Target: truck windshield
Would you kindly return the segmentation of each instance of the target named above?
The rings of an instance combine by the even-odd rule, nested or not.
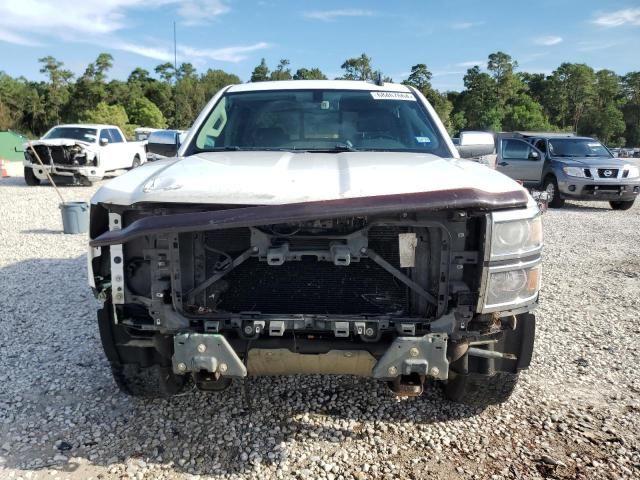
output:
[[[96,141],[97,135],[97,130],[92,128],[72,127],[56,127],[46,134],[42,139],[70,139],[83,141],[92,143]]]
[[[340,90],[321,90],[275,90],[271,91],[227,93],[217,102],[200,128],[190,149],[192,153],[225,150],[279,150],[329,152],[352,151],[397,151],[424,152],[442,156],[451,155],[432,119],[422,104],[411,92]]]
[[[549,151],[552,156],[557,157],[611,157],[611,155],[607,149],[598,141],[591,139],[581,139],[564,138],[558,139],[549,140]]]

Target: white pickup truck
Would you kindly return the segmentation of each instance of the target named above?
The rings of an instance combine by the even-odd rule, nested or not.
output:
[[[86,184],[102,179],[107,172],[138,167],[147,160],[144,144],[140,142],[127,142],[123,133],[117,126],[96,124],[68,124],[53,127],[39,140],[24,145],[24,177],[27,185],[39,185],[41,180],[47,179],[47,172],[52,176],[73,177],[74,182]]]

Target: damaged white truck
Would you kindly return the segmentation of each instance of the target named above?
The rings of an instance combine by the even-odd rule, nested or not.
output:
[[[48,174],[52,177],[65,177],[77,184],[89,185],[93,182],[100,180],[109,172],[136,167],[147,161],[145,146],[142,142],[128,142],[122,132],[117,126],[93,124],[70,124],[53,127],[39,140],[24,145],[24,175],[25,183],[30,186],[38,185],[48,178]]]
[[[481,406],[504,402],[513,391],[520,371],[530,365],[534,341],[536,307],[541,278],[542,228],[539,207],[524,188],[506,176],[460,157],[434,110],[419,91],[403,85],[342,81],[283,81],[231,86],[222,90],[205,106],[175,158],[149,163],[107,183],[92,198],[89,258],[90,282],[105,306],[98,312],[99,333],[116,382],[125,393],[147,397],[174,395],[190,385],[203,390],[220,390],[236,379],[259,375],[321,374],[370,376],[385,382],[399,395],[419,395],[426,386],[440,382],[451,400]]]

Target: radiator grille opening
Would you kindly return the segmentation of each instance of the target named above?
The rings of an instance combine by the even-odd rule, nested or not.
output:
[[[271,266],[252,257],[223,278],[229,286],[217,308],[228,312],[257,311],[267,314],[403,314],[408,312],[408,301],[407,288],[386,271],[366,257],[348,266],[337,266],[330,262],[317,261],[314,257],[304,257],[299,261],[291,261],[279,266]],[[406,229],[382,227],[373,227],[369,233],[369,247],[376,251],[395,267],[399,267],[398,234]],[[234,257],[250,246],[250,234],[248,229],[207,232],[205,238],[206,246],[227,252]],[[207,276],[213,273],[216,257],[208,254],[206,264]]]

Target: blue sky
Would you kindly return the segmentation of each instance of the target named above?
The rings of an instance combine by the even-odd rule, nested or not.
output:
[[[340,66],[345,59],[365,52],[373,58],[373,64],[396,81],[404,80],[413,64],[425,62],[433,73],[433,85],[441,90],[460,89],[465,70],[476,63],[485,66],[488,53],[500,50],[507,52],[519,62],[521,70],[549,73],[562,62],[585,62],[597,69],[608,68],[620,74],[640,69],[640,2],[636,0],[593,1],[589,0],[474,1],[438,2],[427,0],[384,1],[334,0],[98,0],[2,0],[0,7],[0,71],[39,80],[37,58],[52,54],[78,75],[102,51],[114,55],[113,78],[125,78],[136,65],[152,71],[155,65],[173,59],[173,21],[177,21],[178,43],[178,62],[192,62],[201,73],[208,68],[220,68],[238,75],[246,81],[262,56],[274,68],[280,58],[289,58],[293,71],[300,67],[319,67],[331,78],[341,74]]]

